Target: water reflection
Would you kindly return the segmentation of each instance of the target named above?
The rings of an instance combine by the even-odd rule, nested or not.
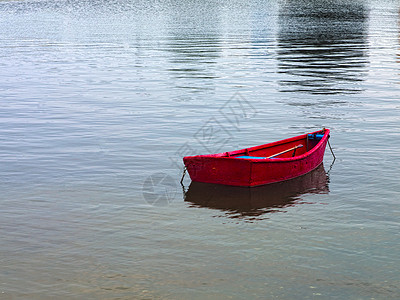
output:
[[[323,166],[321,164],[317,169],[303,176],[287,181],[258,187],[250,188],[227,186],[195,182],[191,183],[188,190],[185,194],[185,200],[195,207],[204,207],[223,211],[228,218],[241,218],[249,221],[263,219],[264,214],[282,211],[282,208],[286,208],[299,203],[301,196],[307,193],[329,193],[329,178]]]
[[[178,98],[175,97],[177,101],[191,100],[194,94],[205,91],[215,90],[214,81],[216,77],[216,63],[221,54],[220,44],[221,38],[219,30],[220,26],[220,14],[217,6],[212,10],[211,3],[207,2],[204,3],[182,2],[172,4],[169,11],[168,30],[168,36],[166,42],[165,51],[169,52],[168,58],[169,60],[168,74],[172,77],[173,87],[177,89]]]
[[[220,56],[219,43],[219,38],[215,35],[184,35],[178,33],[171,37],[168,42],[168,51],[173,54],[170,60],[172,64],[168,71],[173,72],[176,79],[189,78],[211,79],[216,78],[211,69],[209,64],[216,64],[215,60]]]
[[[368,61],[367,52],[367,29],[368,10],[364,3],[356,1],[342,1],[338,3],[334,1],[299,1],[289,0],[281,8],[279,14],[278,50],[277,54],[279,72],[289,77],[280,81],[281,92],[304,92],[314,94],[331,94],[358,93],[364,89],[359,83],[364,80]]]
[[[397,56],[397,62],[400,63],[400,8],[398,11],[398,19],[397,23],[398,27],[398,52],[396,56]]]

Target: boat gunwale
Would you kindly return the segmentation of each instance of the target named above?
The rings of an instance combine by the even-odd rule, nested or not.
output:
[[[187,156],[183,159],[203,158],[223,160],[234,160],[247,161],[251,163],[274,163],[291,162],[304,159],[310,156],[319,149],[324,142],[329,138],[330,130],[325,128],[314,132],[307,133],[297,136],[273,142],[265,144],[242,149],[225,152],[214,154],[201,155],[193,156]],[[241,154],[247,151],[252,151],[289,143],[306,138],[310,134],[316,134],[322,132],[320,131],[324,131],[324,135],[321,139],[313,148],[301,155],[293,157],[285,158],[242,158],[231,156],[226,156],[227,154],[234,155]]]

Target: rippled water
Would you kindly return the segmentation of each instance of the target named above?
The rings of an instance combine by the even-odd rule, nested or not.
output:
[[[174,1],[73,1],[0,1],[0,8],[0,295],[1,299],[91,298],[124,299],[236,299],[249,298],[272,299],[398,299],[400,295],[400,244],[399,240],[400,196],[399,172],[400,150],[400,4],[395,1]],[[337,159],[331,167],[332,157],[327,150],[323,167],[295,181],[253,189],[233,188],[191,183],[186,176],[184,191],[180,185],[183,156],[234,150],[296,135],[323,127],[332,129],[331,140]]]

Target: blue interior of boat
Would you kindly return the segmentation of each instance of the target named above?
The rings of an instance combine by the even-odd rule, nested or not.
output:
[[[253,159],[267,159],[267,157],[263,157],[249,156],[244,155],[242,156],[238,156],[235,158]]]
[[[308,139],[311,140],[316,140],[318,141],[322,139],[324,135],[325,134],[308,134]]]

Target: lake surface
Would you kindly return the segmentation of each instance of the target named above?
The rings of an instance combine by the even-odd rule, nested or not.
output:
[[[0,299],[306,299],[400,299],[400,3],[396,1],[240,1],[187,1],[70,0],[66,1],[0,1]],[[179,183],[183,172],[182,156],[222,152],[261,144],[323,128],[331,128],[331,144],[337,158],[335,162],[327,148],[323,167],[294,181],[250,190],[190,183],[188,175],[184,180],[184,190]]]

